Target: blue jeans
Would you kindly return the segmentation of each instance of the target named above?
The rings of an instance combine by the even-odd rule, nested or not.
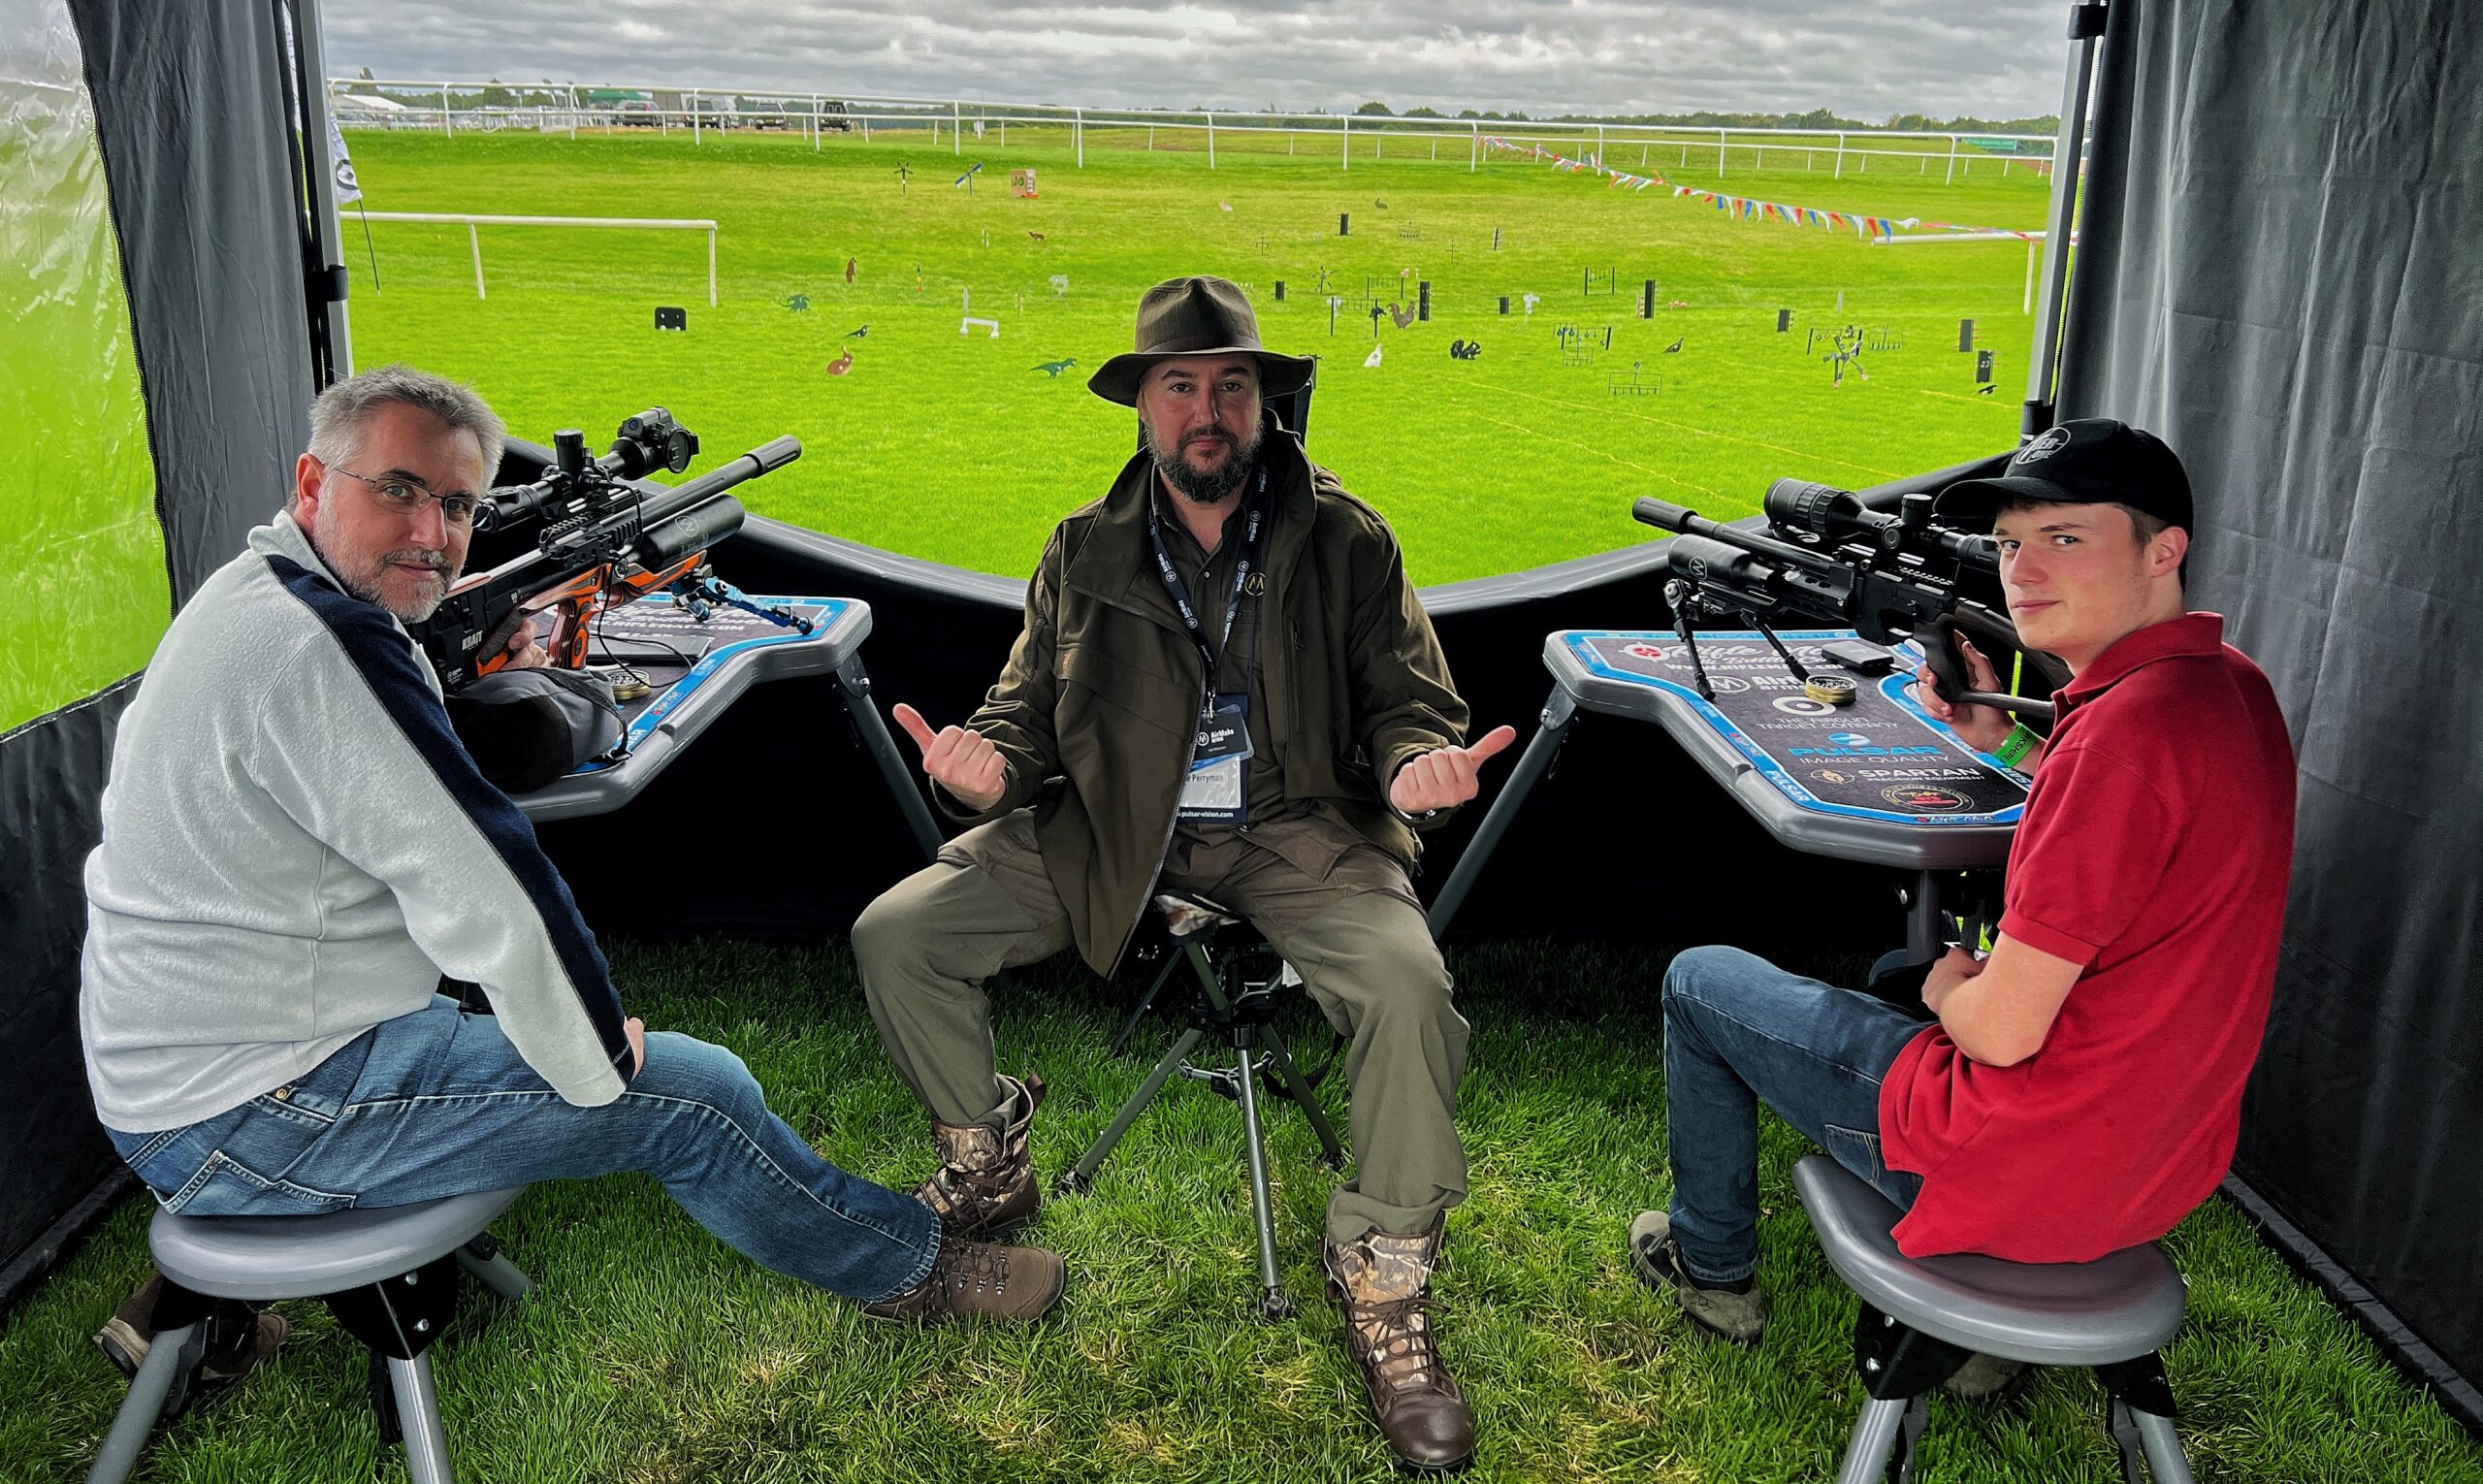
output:
[[[522,1060],[496,1019],[438,997],[430,1008],[377,1024],[299,1080],[219,1115],[175,1130],[134,1135],[107,1129],[120,1153],[172,1212],[195,1215],[317,1214],[354,1207],[397,1206],[539,1181],[630,1171],[652,1174],[701,1227],[765,1267],[866,1303],[910,1290],[928,1276],[941,1241],[934,1213],[917,1201],[848,1174],[821,1156],[767,1108],[759,1085],[735,1054],[684,1034],[648,1033],[643,1071],[615,1103],[588,1109],[567,1104]]]
[[[1692,1275],[1706,1283],[1734,1283],[1753,1273],[1757,1255],[1757,1105],[1760,1100],[1900,1208],[1910,1208],[1922,1186],[1919,1176],[1886,1169],[1879,1148],[1879,1094],[1883,1079],[1904,1046],[1926,1027],[1900,1009],[1867,995],[1795,976],[1739,950],[1710,946],[1682,952],[1670,964],[1662,984],[1668,1151],[1672,1178],[1671,1226]]]

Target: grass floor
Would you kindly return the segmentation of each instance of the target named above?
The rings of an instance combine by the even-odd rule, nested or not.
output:
[[[1875,247],[1848,233],[1740,220],[1658,189],[1636,194],[1503,155],[1469,174],[1463,142],[1436,159],[1404,139],[1340,171],[1332,146],[1288,156],[1282,135],[1227,138],[1210,171],[1196,137],[1148,151],[1136,132],[1092,136],[1080,170],[1061,131],[1019,128],[955,157],[920,133],[828,136],[818,150],[798,136],[552,136],[355,132],[355,160],[372,211],[531,213],[716,220],[720,304],[708,306],[701,233],[484,227],[479,240],[488,298],[476,298],[473,243],[460,225],[344,222],[357,364],[399,358],[472,379],[523,435],[580,426],[600,445],[623,415],[661,402],[705,437],[709,464],[790,431],[806,443],[801,462],[742,491],[752,509],[882,547],[989,572],[1025,574],[1058,516],[1101,492],[1131,447],[1132,417],[1086,391],[1086,375],[1129,342],[1141,290],[1176,274],[1214,272],[1246,285],[1270,346],[1322,357],[1309,448],[1397,524],[1419,584],[1508,572],[1652,537],[1628,517],[1634,497],[1655,494],[1725,518],[1753,512],[1770,479],[1796,476],[1853,488],[1997,452],[2014,442],[2030,341],[2024,243]],[[1833,153],[1773,152],[1766,171],[1617,149],[1613,164],[1778,203],[2020,230],[2043,225],[2049,180],[1992,163],[1947,184],[1944,161],[1833,178]],[[1851,324],[1868,333],[1861,371],[1836,386],[1813,334]],[[1431,321],[1372,326],[1370,303],[1414,309],[1423,281],[1434,286]],[[1957,329],[1970,316],[1997,367],[1983,396]],[[1008,172],[1036,168],[1041,197],[1011,199]],[[687,308],[687,335],[653,330],[658,305]],[[959,334],[967,300],[1002,332]],[[1656,319],[1638,318],[1640,285],[1660,280]],[[971,195],[951,180],[981,159]]]
[[[535,1188],[497,1230],[540,1288],[513,1308],[469,1291],[436,1357],[443,1410],[463,1477],[554,1481],[1388,1479],[1392,1473],[1318,1280],[1314,1242],[1328,1182],[1302,1120],[1274,1113],[1272,1139],[1284,1276],[1300,1313],[1274,1325],[1254,1318],[1251,1230],[1231,1104],[1181,1085],[1143,1121],[1088,1196],[1049,1205],[1035,1231],[1069,1259],[1072,1286],[1059,1311],[1037,1327],[914,1330],[864,1321],[851,1306],[757,1268],[707,1238],[640,1177]],[[1439,1312],[1446,1352],[1476,1403],[1482,1433],[1476,1479],[1817,1480],[1829,1477],[1859,1401],[1848,1346],[1854,1301],[1827,1271],[1787,1181],[1800,1139],[1772,1122],[1765,1137],[1762,1277],[1776,1297],[1775,1328],[1757,1353],[1705,1341],[1628,1273],[1621,1237],[1632,1213],[1665,1193],[1656,987],[1661,956],[1496,943],[1458,954],[1462,1004],[1476,1027],[1461,1119],[1470,1149],[1472,1196],[1454,1215]],[[2483,1480],[2483,1449],[2400,1377],[2222,1203],[2209,1203],[2169,1239],[2190,1284],[2190,1318],[2166,1354],[2191,1459],[2201,1480]],[[842,1164],[893,1184],[919,1175],[927,1145],[920,1116],[881,1055],[843,946],[790,950],[716,942],[614,951],[631,1007],[656,1025],[716,1039],[743,1054],[792,1125]],[[296,1335],[271,1368],[157,1436],[141,1477],[183,1481],[396,1478],[403,1462],[377,1443],[363,1395],[363,1354],[318,1306],[295,1303]],[[123,1391],[87,1338],[145,1272],[145,1201],[131,1201],[0,1328],[0,1480],[78,1478]],[[1055,1086],[1035,1140],[1039,1171],[1054,1177],[1140,1081],[1143,1062],[1105,1054],[1127,991],[1058,964],[1029,975],[997,1015],[1006,1065],[1038,1065]],[[2033,1484],[2118,1479],[2088,1375],[2051,1372],[2006,1408],[1934,1402],[1919,1479]]]

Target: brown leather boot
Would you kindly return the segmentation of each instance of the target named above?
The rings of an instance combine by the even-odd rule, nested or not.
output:
[[[865,1313],[878,1318],[910,1320],[927,1324],[975,1315],[1026,1322],[1039,1317],[1057,1302],[1065,1283],[1065,1264],[1057,1255],[1040,1248],[1009,1246],[966,1241],[945,1231],[930,1275],[913,1290],[862,1307]]]
[[[942,1163],[915,1193],[915,1198],[934,1211],[951,1236],[980,1240],[999,1237],[1032,1220],[1040,1208],[1041,1192],[1033,1174],[1028,1148],[1029,1123],[1047,1093],[1042,1078],[1031,1074],[1022,1081],[1004,1076],[998,1081],[1010,1094],[1008,1122],[1000,1132],[984,1125],[954,1126],[933,1121],[933,1133]]]
[[[1441,1473],[1463,1470],[1474,1457],[1473,1413],[1460,1387],[1442,1367],[1429,1314],[1431,1274],[1437,1264],[1444,1229],[1444,1218],[1422,1235],[1404,1236],[1374,1231],[1349,1243],[1322,1242],[1331,1292],[1341,1304],[1349,1344],[1364,1376],[1381,1432],[1403,1466],[1415,1472]]]

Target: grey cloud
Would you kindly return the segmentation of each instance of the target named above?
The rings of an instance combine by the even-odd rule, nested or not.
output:
[[[329,56],[339,73],[369,65],[378,76],[600,81],[1082,104],[1109,108],[1193,107],[1348,110],[1372,97],[1396,107],[1617,113],[1706,109],[1798,112],[1820,107],[1869,119],[1899,112],[2008,117],[2055,109],[2064,53],[2058,6],[2048,0],[1913,0],[1829,5],[1821,0],[1693,0],[1657,4],[1554,0],[1202,0],[1165,5],[1043,0],[920,0],[893,9],[820,0],[606,0],[591,9],[556,0],[325,0]]]

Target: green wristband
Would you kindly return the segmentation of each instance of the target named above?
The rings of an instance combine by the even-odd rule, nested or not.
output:
[[[2044,741],[2043,736],[2019,722],[1991,755],[2007,767],[2015,768],[2026,756]]]

